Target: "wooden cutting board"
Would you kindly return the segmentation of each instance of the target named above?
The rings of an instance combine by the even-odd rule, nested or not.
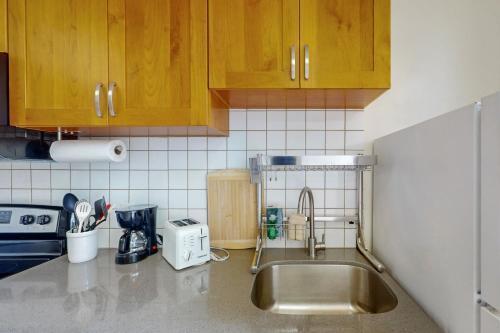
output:
[[[207,177],[208,199],[208,224],[210,232],[210,246],[221,247],[228,249],[241,249],[254,248],[256,244],[257,228],[257,188],[256,184],[251,184],[250,179],[250,171],[243,169],[229,169],[225,170],[210,172]]]

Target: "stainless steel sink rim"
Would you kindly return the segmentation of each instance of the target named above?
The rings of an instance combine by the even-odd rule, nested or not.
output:
[[[296,315],[330,315],[377,314],[391,312],[397,307],[398,301],[395,294],[384,280],[381,274],[377,272],[370,266],[350,261],[310,260],[281,260],[267,263],[260,268],[255,276],[250,297],[253,304],[260,310],[279,314]],[[285,273],[295,273],[314,281],[316,285],[307,285],[291,278],[283,277]],[[321,272],[313,272],[315,266],[325,266],[326,270]],[[341,279],[328,281],[331,277],[336,275]],[[303,288],[304,292],[298,294],[296,290]],[[288,286],[292,291],[282,290]],[[281,268],[285,270],[280,276]],[[276,282],[284,285],[279,287]],[[344,277],[347,274],[349,278]],[[334,284],[338,285],[332,288]]]

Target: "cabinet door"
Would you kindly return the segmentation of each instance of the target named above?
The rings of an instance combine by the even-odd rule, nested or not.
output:
[[[100,0],[9,0],[8,6],[9,55],[10,85],[10,119],[12,124],[22,126],[95,126],[108,124],[105,109],[105,89],[100,89],[102,117],[97,117],[94,97],[97,84],[107,82],[108,63],[107,44],[107,2]]]
[[[210,88],[299,88],[299,0],[209,0],[209,54]],[[295,80],[291,77],[292,52],[295,48]]]
[[[190,113],[194,110],[206,110],[207,106],[207,36],[207,3],[199,0],[182,1],[174,0],[150,0],[146,1],[128,0],[109,0],[109,22],[110,82],[117,82],[113,92],[113,108],[115,115],[110,111],[110,124],[119,126],[138,125],[148,126],[161,125],[190,125]]]
[[[300,5],[300,24],[301,56],[303,67],[301,75],[301,87],[306,88],[390,88],[390,0],[301,0]]]

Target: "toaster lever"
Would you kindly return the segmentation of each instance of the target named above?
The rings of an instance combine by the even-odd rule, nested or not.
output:
[[[203,228],[201,228],[200,231],[200,248],[202,252],[204,250],[203,245],[203,239],[207,238],[207,237],[206,233],[204,236],[203,232]]]

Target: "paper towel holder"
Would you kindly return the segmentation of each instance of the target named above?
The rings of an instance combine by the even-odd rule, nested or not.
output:
[[[75,133],[74,131],[70,131],[68,137],[68,131],[66,130],[63,131],[61,127],[57,127],[57,132],[56,141],[62,141],[63,139],[63,135],[64,133],[67,137],[68,138],[74,139],[78,137],[77,134],[75,137]],[[78,133],[78,131],[75,132]]]
[[[115,147],[114,146],[114,151],[117,155],[121,155],[123,152],[124,148],[120,145],[119,145]]]

